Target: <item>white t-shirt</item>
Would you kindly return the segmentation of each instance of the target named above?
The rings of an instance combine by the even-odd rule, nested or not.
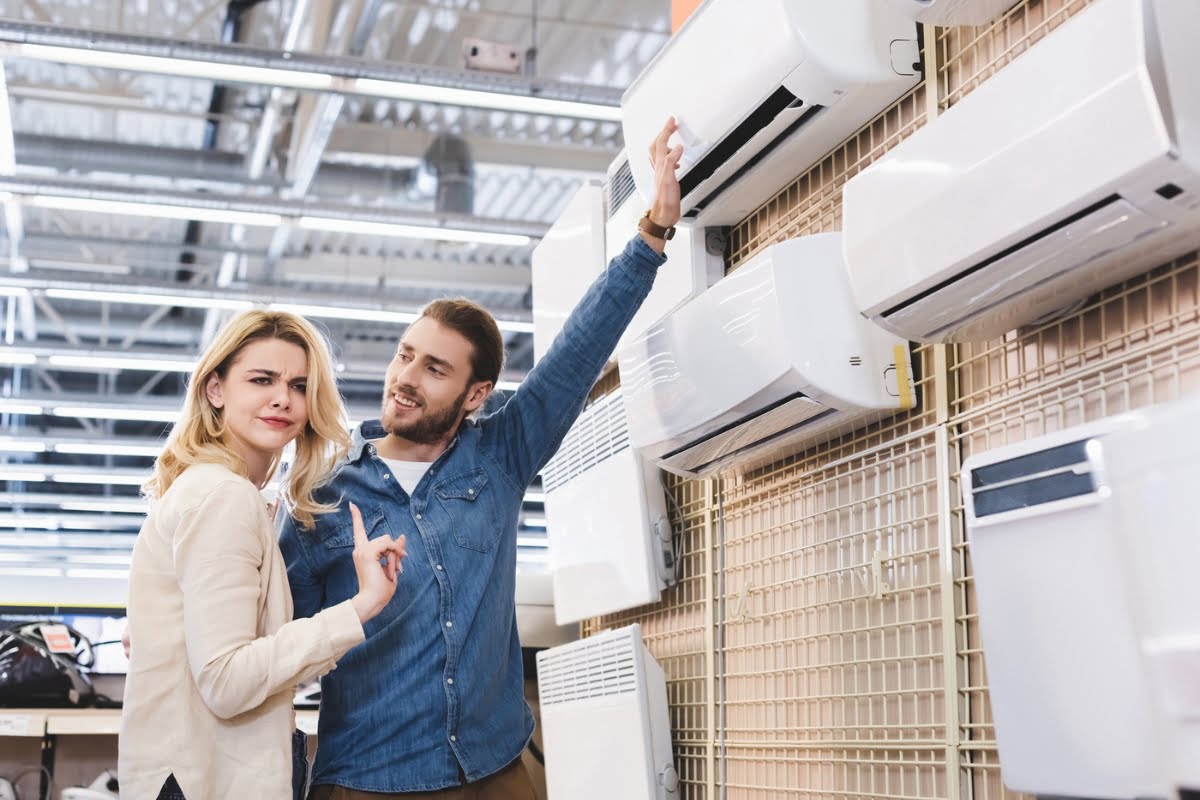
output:
[[[431,466],[432,462],[426,462],[408,461],[382,458],[401,487],[411,496],[418,483]]]

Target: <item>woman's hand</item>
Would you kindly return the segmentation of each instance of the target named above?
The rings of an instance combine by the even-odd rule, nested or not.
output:
[[[385,534],[374,539],[367,538],[360,511],[353,502],[349,506],[353,524],[354,547],[352,555],[357,575],[359,590],[352,601],[360,622],[366,622],[382,611],[395,593],[397,576],[403,571],[401,561],[405,554],[406,537],[402,535],[394,541],[390,535]]]

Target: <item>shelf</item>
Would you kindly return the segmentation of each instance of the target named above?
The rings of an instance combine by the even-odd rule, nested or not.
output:
[[[0,737],[25,737],[40,738],[45,734],[82,735],[118,735],[121,715],[121,709],[0,709]],[[297,710],[296,715],[296,726],[310,736],[316,735],[318,711],[314,710]]]
[[[0,737],[27,737],[40,738],[45,734],[47,710],[0,709]]]

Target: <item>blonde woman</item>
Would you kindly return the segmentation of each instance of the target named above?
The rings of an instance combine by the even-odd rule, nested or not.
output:
[[[315,502],[313,492],[326,481],[349,440],[326,344],[311,324],[292,314],[249,311],[230,321],[203,355],[192,376],[180,421],[174,426],[146,489],[152,506],[133,550],[128,608],[131,655],[120,731],[119,772],[123,800],[260,798],[271,800],[293,797],[294,685],[333,669],[337,659],[364,639],[362,624],[379,613],[394,594],[405,542],[384,534],[368,541],[357,509],[351,504],[348,513]],[[271,510],[259,491],[273,476],[284,447],[295,440],[295,459],[283,494],[292,516],[310,528],[318,514],[335,514],[353,534],[358,594],[310,618],[295,621],[284,563],[274,537]]]

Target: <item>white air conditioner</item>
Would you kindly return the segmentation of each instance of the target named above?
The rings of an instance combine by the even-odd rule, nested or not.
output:
[[[549,572],[535,571],[518,565],[515,588],[515,614],[520,642],[523,648],[547,648],[577,639],[578,625],[565,626],[555,620],[553,579]]]
[[[630,446],[624,406],[620,390],[597,400],[583,411],[542,473],[556,619],[560,625],[658,601],[663,589],[675,582],[673,538],[659,471]]]
[[[1130,423],[1129,417],[1118,417],[993,450],[967,459],[962,470],[963,496],[978,614],[1004,784],[1015,791],[1067,797],[1122,798],[1167,796],[1151,706],[1151,691],[1139,655],[1138,640],[1131,608],[1132,585],[1124,537],[1149,533],[1142,525],[1127,531],[1120,529],[1113,496],[1097,473],[1095,458],[1100,440]]]
[[[1197,530],[1194,495],[1200,483],[1200,396],[1131,414],[1135,421],[1102,440],[1098,456],[1101,478],[1116,502],[1128,557],[1122,565],[1135,584],[1133,614],[1145,668],[1154,692],[1158,739],[1170,784],[1196,797],[1200,792],[1200,583],[1195,572],[1200,561],[1200,534]]]
[[[604,185],[599,181],[587,181],[575,194],[533,251],[531,258],[532,306],[535,361],[540,360],[562,328],[567,317],[605,266]]]
[[[687,477],[700,477],[737,465],[747,469],[772,458],[782,448],[848,431],[878,409],[907,409],[915,403],[908,343],[884,331],[855,313],[842,261],[840,234],[828,233],[802,237],[774,244],[618,351],[631,443],[665,469]]]
[[[680,126],[671,143],[682,141],[685,151],[679,172],[684,219],[707,225],[736,224],[917,83],[919,54],[915,24],[878,0],[758,0],[708,0],[695,10],[626,91],[621,101],[624,140],[633,153],[643,154],[671,114]],[[632,159],[635,181],[643,198],[653,197],[653,174],[648,158]]]
[[[950,26],[983,25],[995,19],[1014,5],[1017,0],[890,0],[891,4],[903,14],[916,21],[931,25]]]
[[[610,166],[606,183],[589,182],[577,192],[532,254],[532,280],[535,360],[540,360],[583,295],[610,262],[637,233],[637,221],[645,209],[634,188],[628,158],[623,150]],[[652,290],[626,330],[622,342],[639,333],[662,316],[719,279],[724,273],[723,249],[725,240],[718,231],[680,225],[665,250],[668,260],[658,270]]]
[[[725,266],[723,255],[726,236],[717,228],[705,228],[693,225],[679,225],[673,238],[667,242],[665,249],[667,260],[658,270],[651,291],[623,335],[621,344],[641,335],[646,329],[687,300],[697,295],[724,276]],[[623,150],[609,168],[606,186],[606,261],[610,260],[623,250],[631,237],[637,233],[637,223],[647,208],[635,188],[628,154]]]
[[[668,800],[679,796],[679,777],[673,762],[665,674],[641,641],[640,625],[635,624],[537,653],[537,664],[548,800]]]
[[[1052,313],[1094,292],[1200,245],[1200,53],[1194,41],[1200,28],[1200,3],[1165,0],[1099,0],[1035,45],[933,121],[848,182],[844,191],[845,255],[858,308],[880,324],[907,338],[928,341],[967,340],[994,336]]]

